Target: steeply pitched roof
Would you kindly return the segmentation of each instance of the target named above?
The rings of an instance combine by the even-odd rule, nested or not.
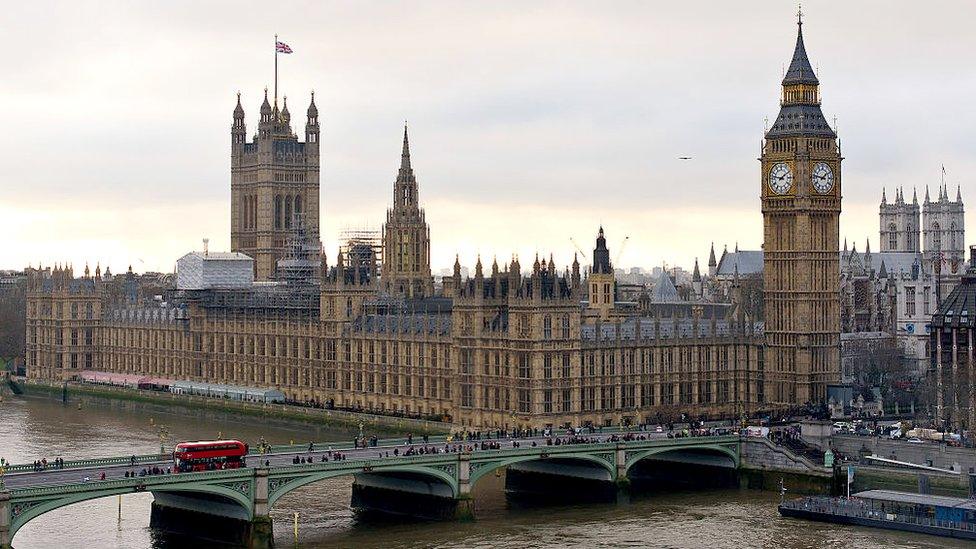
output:
[[[766,138],[772,138],[801,135],[808,136],[818,136],[832,138],[837,136],[826,120],[819,105],[801,104],[783,105],[777,117],[766,134]]]
[[[724,252],[718,264],[716,274],[719,276],[733,276],[737,265],[739,275],[743,276],[761,274],[763,271],[763,250],[740,250],[736,252]]]
[[[932,326],[949,328],[964,327],[972,328],[976,327],[976,268],[971,266],[962,277],[961,281],[942,302],[937,312],[932,318]]]
[[[672,302],[679,301],[679,296],[677,290],[672,281],[670,276],[666,273],[662,273],[659,277],[654,287],[651,297],[651,301],[655,303]]]
[[[819,82],[809,61],[805,48],[802,32],[802,22],[798,22],[798,30],[797,39],[793,56],[789,67],[783,80],[783,85],[796,84],[807,84],[818,85]]]

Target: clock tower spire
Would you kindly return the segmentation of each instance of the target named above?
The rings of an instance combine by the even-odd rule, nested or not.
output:
[[[841,208],[841,157],[836,135],[821,111],[818,80],[807,55],[803,34],[802,14],[798,13],[796,44],[791,62],[783,79],[779,115],[766,133],[761,158],[761,196],[764,230],[765,379],[763,385],[763,397],[767,403],[782,406],[826,401],[826,386],[840,378],[839,219]]]

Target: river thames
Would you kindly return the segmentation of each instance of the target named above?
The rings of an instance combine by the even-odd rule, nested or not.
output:
[[[964,542],[890,531],[807,522],[779,517],[776,510],[779,494],[729,489],[634,496],[629,503],[572,505],[522,506],[506,501],[502,476],[488,476],[475,487],[476,522],[379,522],[360,518],[349,506],[352,478],[333,479],[299,489],[282,498],[273,510],[276,545],[312,549],[331,547],[478,548],[609,547],[734,548],[761,547],[798,548],[818,547],[917,548],[972,547]],[[207,413],[186,409],[148,409],[135,406],[120,407],[87,402],[81,407],[44,398],[6,397],[0,405],[0,456],[15,463],[59,457],[67,459],[151,453],[159,450],[158,425],[165,425],[169,433],[167,447],[180,440],[208,439],[220,436],[256,443],[261,436],[271,443],[336,440],[349,440],[355,434],[347,429],[279,423],[234,415]],[[75,504],[41,516],[20,529],[14,540],[15,549],[84,548],[141,548],[164,549],[195,546],[190,540],[173,538],[148,528],[152,494],[123,495],[120,521],[118,499],[113,497]],[[293,516],[299,514],[298,544],[294,541]]]

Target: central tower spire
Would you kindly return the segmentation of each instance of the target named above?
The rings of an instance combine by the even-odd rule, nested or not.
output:
[[[419,206],[418,185],[411,164],[407,124],[404,128],[400,167],[394,186],[394,196],[393,207],[387,211],[387,219],[383,229],[383,257],[382,280],[384,288],[389,292],[413,298],[430,296],[433,292],[433,280],[430,273],[430,255],[429,228],[425,220],[424,212]]]

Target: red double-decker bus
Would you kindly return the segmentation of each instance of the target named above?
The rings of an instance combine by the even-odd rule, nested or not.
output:
[[[248,452],[248,445],[240,441],[234,440],[223,440],[221,441],[201,441],[183,442],[176,445],[173,454],[175,469],[180,472],[188,472],[240,468],[244,466],[244,458]]]

